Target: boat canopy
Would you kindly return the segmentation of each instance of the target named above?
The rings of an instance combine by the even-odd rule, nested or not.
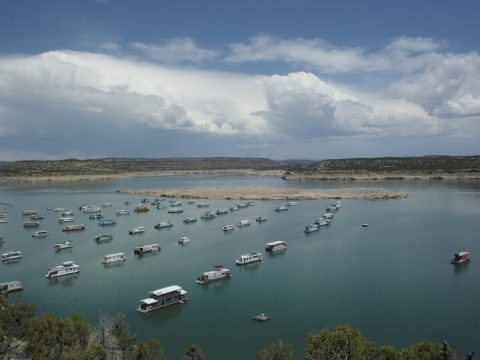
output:
[[[150,294],[152,294],[156,296],[160,296],[171,292],[177,291],[181,291],[182,289],[181,287],[176,285],[171,285],[173,286],[170,286],[163,288],[150,292]]]
[[[152,298],[145,298],[147,299],[140,300],[140,302],[145,304],[150,305],[158,302],[159,301]]]

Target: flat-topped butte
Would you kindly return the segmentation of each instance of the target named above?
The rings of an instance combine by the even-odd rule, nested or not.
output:
[[[397,192],[390,192],[384,189],[378,188],[359,188],[337,189],[309,189],[277,188],[255,187],[249,187],[245,188],[195,188],[173,189],[123,189],[117,190],[118,193],[127,194],[135,194],[145,196],[161,196],[171,198],[194,198],[199,199],[226,200],[307,200],[330,199],[399,199],[406,198],[409,194]]]

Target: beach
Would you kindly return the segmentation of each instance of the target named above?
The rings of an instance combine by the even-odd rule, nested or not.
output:
[[[225,199],[230,200],[307,200],[330,199],[399,199],[406,198],[409,194],[398,192],[393,192],[380,188],[361,188],[327,189],[304,189],[282,188],[257,187],[256,186],[241,188],[194,188],[172,189],[119,189],[116,193],[129,194],[133,194],[145,196],[160,196],[172,198],[189,198],[204,199],[221,200]]]

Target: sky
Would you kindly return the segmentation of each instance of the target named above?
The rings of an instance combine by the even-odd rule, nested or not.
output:
[[[362,157],[441,155],[480,155],[480,21],[480,0],[414,0],[331,0],[258,0],[254,1],[164,0],[3,0],[0,9],[0,160],[124,157],[150,157],[245,156],[278,159],[315,159]]]

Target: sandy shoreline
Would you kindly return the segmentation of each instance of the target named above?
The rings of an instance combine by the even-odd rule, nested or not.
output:
[[[219,200],[223,199],[234,200],[307,200],[330,199],[399,199],[406,198],[409,194],[396,192],[389,192],[384,189],[378,188],[360,188],[336,189],[304,189],[282,188],[249,187],[245,188],[195,188],[173,189],[123,189],[117,190],[118,193],[127,194],[133,194],[145,196],[162,196],[172,198],[189,198]]]

